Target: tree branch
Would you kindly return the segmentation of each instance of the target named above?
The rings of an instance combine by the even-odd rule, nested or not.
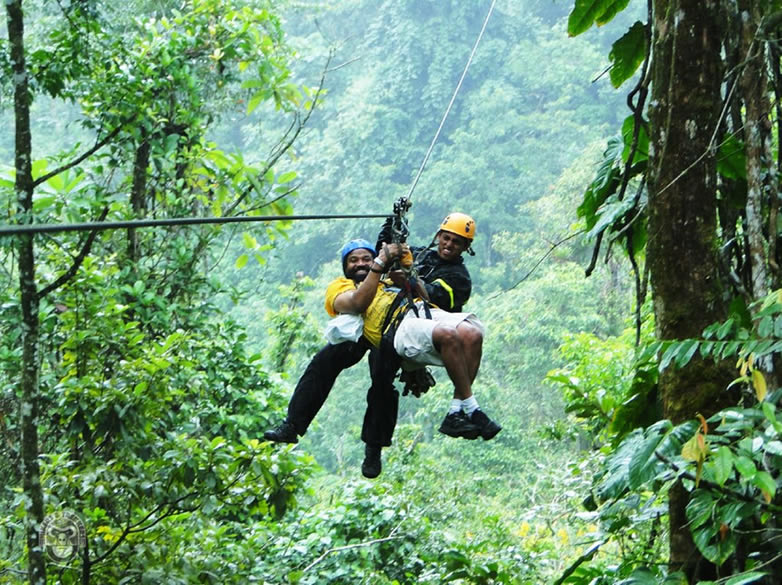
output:
[[[67,271],[60,276],[52,283],[40,290],[38,294],[39,299],[43,298],[49,293],[63,285],[74,276],[83,262],[90,252],[91,248],[98,233],[98,230],[93,230],[88,235],[80,251]],[[100,218],[96,221],[104,221],[108,213],[109,209],[107,205],[101,213]]]
[[[515,284],[509,288],[501,291],[492,296],[487,299],[489,301],[497,297],[514,289],[532,275],[532,274],[537,268],[557,247],[575,237],[584,233],[587,230],[579,230],[550,245],[550,247],[543,256],[541,256],[531,269]]]
[[[389,536],[364,542],[341,546],[330,549],[326,551],[319,557],[305,568],[304,568],[302,572],[306,572],[321,562],[330,554],[347,550],[369,546],[375,544],[402,538],[404,535],[393,536],[395,535],[389,535]]]
[[[131,116],[120,124],[111,132],[101,140],[96,142],[92,147],[72,161],[40,177],[33,182],[33,187],[36,187],[51,178],[77,165],[102,148],[118,135],[124,126],[133,120],[136,116]]]
[[[329,70],[329,65],[334,55],[334,50],[332,49],[329,54],[327,61],[322,72],[318,87],[304,117],[301,120],[297,114],[280,143],[272,150],[270,159],[258,175],[262,178],[291,147],[310,118],[319,100],[318,99],[323,90],[325,83],[326,75]],[[223,214],[227,216],[232,214],[237,207],[256,187],[251,184],[226,210]]]

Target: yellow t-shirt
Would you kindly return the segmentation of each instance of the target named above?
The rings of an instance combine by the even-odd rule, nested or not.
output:
[[[381,329],[389,306],[396,296],[396,292],[388,290],[381,281],[372,303],[362,315],[364,320],[363,333],[367,340],[374,346],[379,346],[382,333]],[[356,289],[356,284],[352,280],[345,277],[341,277],[331,282],[326,290],[325,306],[326,310],[331,317],[335,317],[338,313],[334,310],[334,301],[339,295]]]

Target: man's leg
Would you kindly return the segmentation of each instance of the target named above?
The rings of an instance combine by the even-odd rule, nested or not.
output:
[[[485,441],[493,438],[502,428],[493,421],[480,409],[472,391],[472,384],[479,369],[482,352],[482,331],[466,322],[462,322],[454,328],[437,324],[432,333],[432,337],[454,386],[454,406],[441,425],[440,431],[450,436],[457,436],[469,439],[473,439],[480,435]]]
[[[362,339],[359,343],[346,342],[334,345],[330,344],[321,349],[312,359],[299,380],[288,405],[287,417],[278,428],[264,432],[264,439],[280,442],[297,442],[297,437],[305,434],[310,424],[326,400],[340,372],[356,364],[362,358],[368,347]]]
[[[467,360],[467,365],[468,373],[471,383],[476,379],[482,357],[482,350],[483,334],[481,330],[468,322],[463,320],[456,328],[457,332],[462,340],[465,357]]]
[[[474,341],[466,344],[461,331],[467,331],[472,327],[467,325],[460,331],[458,327],[441,324],[437,324],[432,331],[432,340],[442,360],[450,379],[454,385],[454,398],[463,400],[472,396],[472,382],[477,372],[480,360],[479,355],[476,362],[475,356],[469,354],[468,350],[474,351]]]
[[[394,387],[393,381],[397,370],[400,364],[400,360],[394,351],[392,345],[388,340],[384,340],[384,346],[379,349],[372,349],[369,357],[371,378],[372,382],[367,394],[367,407],[363,422],[361,438],[366,444],[364,461],[362,465],[362,473],[369,478],[377,477],[382,469],[381,462],[381,448],[390,446],[398,414],[399,394]]]

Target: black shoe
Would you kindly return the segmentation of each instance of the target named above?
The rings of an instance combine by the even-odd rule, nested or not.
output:
[[[479,427],[468,419],[467,415],[462,411],[449,413],[444,419],[438,431],[452,437],[459,437],[471,440],[476,439],[480,433]]]
[[[264,432],[264,439],[280,443],[292,443],[294,444],[298,442],[298,435],[294,426],[286,418],[278,427]]]
[[[366,445],[365,450],[365,457],[362,466],[362,475],[367,478],[375,478],[379,476],[382,470],[381,455],[382,447],[369,445]]]
[[[491,440],[502,428],[501,426],[493,421],[481,410],[477,409],[470,415],[470,421],[479,428],[480,434],[484,440]]]

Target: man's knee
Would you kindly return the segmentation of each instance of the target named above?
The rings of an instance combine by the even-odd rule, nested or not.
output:
[[[461,347],[463,344],[462,336],[458,330],[450,325],[439,324],[432,330],[432,340],[434,343],[437,350],[441,351],[446,348]]]
[[[479,328],[465,321],[458,325],[457,330],[465,346],[476,348],[480,348],[482,346],[483,338],[483,331]]]

